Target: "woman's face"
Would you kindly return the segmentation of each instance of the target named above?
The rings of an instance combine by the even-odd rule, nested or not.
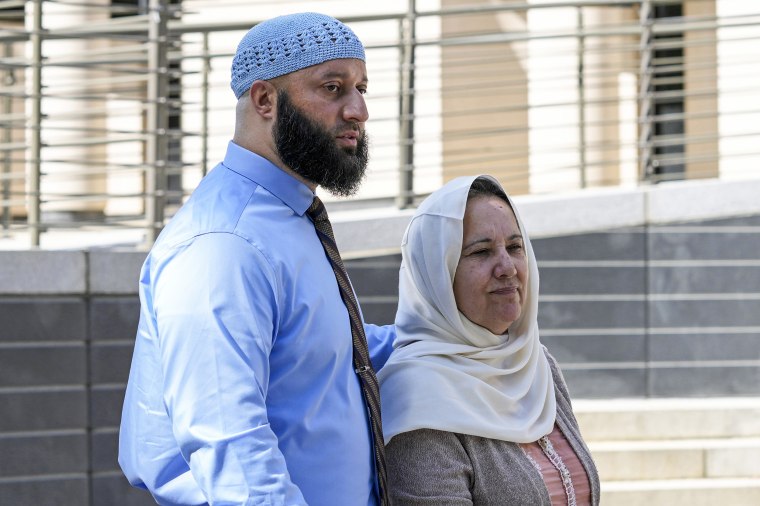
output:
[[[454,295],[458,309],[471,321],[498,335],[505,333],[510,325],[520,316],[526,287],[528,267],[522,236],[513,211],[507,203],[495,196],[478,196],[468,201],[463,222],[463,245],[453,284]]]

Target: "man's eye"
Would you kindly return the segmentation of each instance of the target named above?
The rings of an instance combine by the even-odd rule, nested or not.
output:
[[[335,84],[328,84],[324,87],[330,92],[335,92],[339,91],[339,86]]]

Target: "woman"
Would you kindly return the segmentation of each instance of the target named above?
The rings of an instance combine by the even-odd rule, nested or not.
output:
[[[539,275],[531,245],[514,206],[496,180],[488,176],[456,178],[426,199],[418,209],[402,241],[399,306],[396,319],[397,336],[392,355],[380,373],[389,492],[394,505],[597,505],[599,501],[599,480],[593,460],[581,436],[571,408],[568,392],[557,363],[540,343],[537,321]]]

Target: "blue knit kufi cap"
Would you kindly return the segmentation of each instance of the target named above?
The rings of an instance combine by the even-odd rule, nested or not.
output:
[[[231,88],[238,99],[252,86],[254,81],[271,79],[314,65],[335,59],[350,58],[365,60],[364,48],[361,42],[351,29],[333,17],[316,13],[301,13],[276,17],[258,24],[249,30],[239,44],[232,63],[231,80]]]

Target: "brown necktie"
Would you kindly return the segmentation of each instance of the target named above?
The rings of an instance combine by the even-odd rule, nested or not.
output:
[[[389,504],[386,491],[386,475],[384,449],[380,408],[380,399],[378,382],[371,364],[366,338],[356,299],[349,281],[348,276],[337,248],[332,229],[325,207],[319,198],[315,196],[312,204],[306,212],[314,223],[318,236],[331,263],[340,291],[341,296],[349,314],[353,346],[353,361],[356,373],[359,377],[364,397],[369,413],[373,440],[376,469],[380,487],[381,505]]]

